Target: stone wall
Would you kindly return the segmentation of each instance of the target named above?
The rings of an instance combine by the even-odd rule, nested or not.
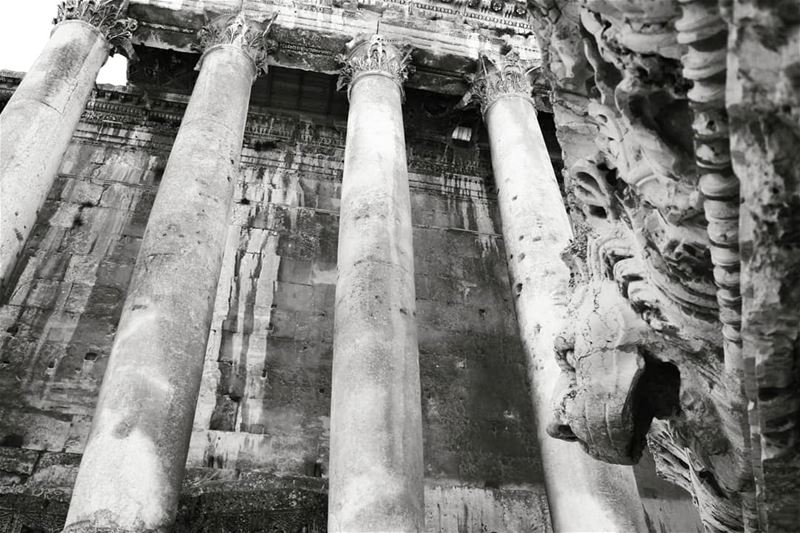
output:
[[[59,177],[50,194],[18,268],[16,282],[0,309],[2,336],[0,341],[1,365],[0,443],[5,446],[76,453],[82,450],[89,431],[94,405],[141,238],[164,165],[171,137],[142,129],[133,131],[99,120],[87,120],[81,124],[64,158]]]
[[[344,115],[312,116],[253,107],[246,135],[242,165],[197,410],[178,528],[262,527],[325,529],[333,297],[336,277],[337,220],[346,120]],[[0,517],[10,517],[0,531],[19,531],[22,525],[56,531],[63,518],[137,250],[186,98],[182,95],[146,95],[135,89],[100,88],[90,103],[17,272],[18,282],[0,310],[2,356],[0,410]],[[518,339],[485,146],[475,142],[461,147],[448,140],[451,129],[466,117],[437,114],[412,90],[405,109],[413,213],[425,452],[427,524],[431,531],[545,531],[550,529],[526,375],[526,364]],[[3,77],[6,95],[13,89],[14,78]]]

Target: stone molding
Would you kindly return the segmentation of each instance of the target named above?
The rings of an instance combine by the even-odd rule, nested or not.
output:
[[[512,50],[505,55],[494,58],[483,54],[478,64],[478,72],[473,80],[471,97],[479,102],[484,116],[488,110],[498,99],[513,96],[521,97],[530,101],[532,105],[536,106],[532,97],[533,86],[530,77],[530,73],[535,66],[521,59],[518,51]]]
[[[267,36],[277,15],[273,15],[270,19],[259,22],[245,16],[244,11],[234,14],[227,14],[219,16],[207,22],[198,33],[199,48],[204,52],[195,70],[199,70],[207,53],[216,47],[229,45],[238,46],[249,57],[253,64],[256,77],[261,73],[266,74],[268,55],[271,48]]]
[[[64,0],[58,6],[57,16],[52,21],[56,25],[62,22],[73,20],[79,20],[87,23],[98,29],[104,36],[112,48],[112,52],[119,52],[132,60],[135,56],[131,43],[132,33],[138,28],[138,22],[134,19],[124,16],[127,11],[127,2],[120,2],[116,0]]]
[[[99,85],[93,91],[74,137],[78,142],[101,143],[140,148],[168,155],[172,147],[172,141],[179,128],[188,100],[188,95],[164,94],[154,99],[137,89]],[[410,187],[415,190],[471,199],[475,201],[495,201],[495,191],[485,183],[491,174],[491,165],[488,152],[474,158],[442,159],[441,155],[445,150],[450,138],[415,133],[406,137]],[[263,166],[273,164],[264,153],[247,151],[262,143],[303,143],[305,152],[319,156],[320,161],[342,161],[346,138],[345,124],[312,122],[294,113],[251,106],[248,114],[242,158],[242,166]],[[12,95],[23,74],[0,70],[0,110]],[[341,173],[337,171],[331,179],[341,181]]]
[[[407,79],[411,69],[409,68],[411,52],[387,40],[383,35],[375,34],[356,43],[348,54],[340,57],[344,65],[340,72],[338,88],[348,87],[348,99],[355,82],[364,75],[379,73],[391,78],[399,87],[402,95],[404,95],[403,84]]]
[[[346,54],[352,49],[346,45],[357,37],[378,32],[391,41],[397,40],[413,48],[412,64],[417,68],[403,86],[443,94],[462,96],[468,89],[464,75],[474,70],[475,59],[480,51],[499,54],[510,46],[519,51],[522,57],[541,63],[542,57],[528,17],[501,18],[496,11],[471,9],[459,0],[449,3],[430,1],[385,0],[381,2],[342,2],[330,0],[264,0],[246,3],[246,15],[256,18],[264,17],[271,13],[279,13],[268,38],[275,43],[275,51],[270,51],[269,64],[290,68],[335,74],[341,70],[341,54]],[[203,23],[203,14],[214,8],[206,2],[183,2],[180,10],[169,9],[170,0],[130,0],[141,26],[134,35],[135,43],[153,49],[187,52],[197,51],[196,35]],[[218,9],[239,10],[230,7]]]

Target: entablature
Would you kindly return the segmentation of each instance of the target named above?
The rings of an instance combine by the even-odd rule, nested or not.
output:
[[[133,37],[134,45],[184,52],[197,52],[197,32],[214,16],[243,9],[246,15],[256,20],[266,20],[275,17],[269,36],[273,45],[268,64],[329,74],[337,73],[342,66],[341,58],[350,40],[379,32],[387,39],[411,47],[413,73],[406,86],[451,95],[463,94],[467,88],[465,76],[475,72],[477,60],[481,54],[498,55],[512,46],[525,59],[537,65],[541,56],[523,2],[499,0],[468,0],[409,2],[398,0],[358,2],[335,0],[270,0],[259,2],[254,0],[203,2],[196,0],[130,0],[129,15],[138,21],[139,27]]]

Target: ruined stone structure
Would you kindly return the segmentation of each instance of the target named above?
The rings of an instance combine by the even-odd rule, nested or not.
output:
[[[790,213],[796,198],[796,145],[800,137],[797,67],[800,60],[800,5],[790,1],[767,2],[694,0],[641,2],[633,0],[584,2],[531,0],[530,7],[538,38],[549,43],[542,73],[552,89],[550,100],[565,161],[565,188],[577,237],[564,256],[573,272],[569,322],[556,345],[565,379],[556,401],[557,416],[549,431],[553,436],[579,441],[587,452],[602,461],[634,464],[646,445],[653,454],[660,474],[692,493],[707,531],[795,531],[800,523],[798,432],[798,327],[794,270],[797,223]]]
[[[28,73],[0,72],[0,532],[45,531],[417,531],[456,532],[613,531],[794,532],[800,523],[798,359],[800,228],[794,208],[800,197],[800,77],[800,5],[794,0],[763,2],[739,0],[444,0],[357,2],[346,0],[66,0],[60,4],[50,41]],[[97,72],[112,52],[130,58],[127,87],[95,86]]]

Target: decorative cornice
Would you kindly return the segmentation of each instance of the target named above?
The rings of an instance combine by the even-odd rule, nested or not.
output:
[[[123,16],[127,13],[127,1],[111,0],[64,0],[58,6],[58,12],[52,23],[57,24],[65,21],[74,20],[80,20],[92,25],[101,32],[112,47],[112,53],[118,51],[132,60],[135,56],[131,42],[132,32],[138,27],[137,20]]]
[[[348,54],[340,57],[344,65],[340,72],[338,88],[348,87],[348,98],[355,82],[361,77],[366,74],[380,73],[394,79],[403,95],[403,84],[411,71],[409,67],[411,52],[390,42],[383,35],[375,34],[357,43]]]
[[[277,15],[273,15],[270,19],[259,22],[246,17],[243,11],[238,13],[222,15],[207,22],[198,33],[198,39],[203,55],[197,67],[199,69],[206,54],[213,48],[223,45],[232,45],[241,47],[242,51],[252,60],[256,75],[267,72],[267,61],[271,46],[267,36]]]
[[[500,98],[511,96],[517,96],[529,100],[535,105],[531,95],[533,88],[529,75],[533,69],[533,65],[521,59],[518,52],[513,50],[502,56],[493,58],[487,55],[482,55],[479,61],[479,71],[473,79],[471,97],[479,102],[483,115]]]

